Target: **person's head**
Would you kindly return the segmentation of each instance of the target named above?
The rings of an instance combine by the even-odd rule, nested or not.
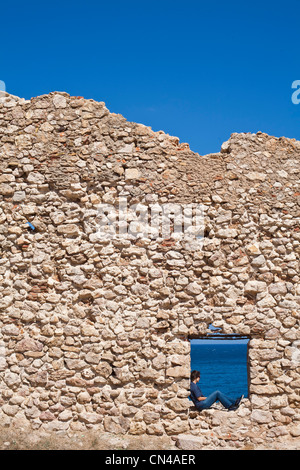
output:
[[[196,370],[193,370],[191,373],[191,380],[192,382],[197,381],[201,380],[200,379],[200,371]]]

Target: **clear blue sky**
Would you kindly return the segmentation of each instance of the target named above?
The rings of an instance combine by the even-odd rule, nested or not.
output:
[[[4,80],[8,92],[28,99],[52,91],[65,91],[72,95],[104,101],[109,110],[121,114],[131,121],[140,122],[179,137],[181,142],[188,142],[192,150],[204,154],[219,151],[221,144],[234,132],[253,132],[262,131],[272,135],[300,139],[300,106],[292,103],[292,82],[300,79],[300,0],[288,1],[237,1],[168,0],[62,1],[18,1],[1,3],[0,54],[0,80]]]

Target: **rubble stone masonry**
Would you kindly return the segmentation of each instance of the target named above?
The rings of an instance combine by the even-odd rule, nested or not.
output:
[[[299,185],[300,142],[282,137],[276,138],[263,133],[232,134],[217,153],[202,156],[193,152],[177,138],[127,120],[123,116],[109,112],[104,103],[56,92],[26,100],[7,94],[0,101],[0,420],[3,426],[24,426],[51,431],[94,429],[119,434],[175,435],[192,433],[204,446],[241,446],[291,439],[296,442],[300,435],[300,335],[299,331],[300,301],[299,254],[300,250]],[[237,411],[209,410],[197,413],[189,401],[190,339],[207,335],[211,323],[224,333],[249,336],[249,396]],[[173,203],[183,207],[194,202],[205,208],[203,246],[197,250],[183,239],[156,237],[100,238],[97,234],[99,204],[115,206],[120,197],[126,198],[128,204]]]

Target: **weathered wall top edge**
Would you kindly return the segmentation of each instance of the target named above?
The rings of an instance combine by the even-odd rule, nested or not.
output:
[[[40,101],[44,101],[50,98],[54,98],[57,94],[73,101],[77,100],[98,107],[99,105],[107,110],[109,115],[114,117],[118,117],[124,121],[123,124],[127,124],[136,127],[142,127],[150,133],[154,135],[162,134],[167,136],[171,139],[177,139],[181,146],[186,146],[186,147],[190,154],[204,158],[217,158],[221,156],[221,154],[231,153],[235,146],[247,145],[247,143],[262,146],[267,142],[270,147],[278,146],[290,146],[293,152],[300,150],[300,142],[296,139],[283,136],[274,136],[260,130],[255,133],[253,132],[232,132],[227,140],[221,145],[220,152],[216,152],[204,154],[191,150],[188,143],[182,143],[178,137],[170,135],[163,130],[155,131],[149,126],[142,123],[128,121],[123,115],[111,112],[106,107],[105,102],[95,100],[92,98],[85,98],[82,96],[73,96],[64,91],[53,91],[46,94],[39,95],[32,97],[28,100],[6,92],[2,92],[1,97],[4,104],[13,101],[17,101],[17,104],[23,106],[30,106],[35,104]],[[1,107],[1,99],[0,101],[0,109]]]

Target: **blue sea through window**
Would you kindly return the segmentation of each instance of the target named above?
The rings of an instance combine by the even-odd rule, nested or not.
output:
[[[243,394],[247,399],[249,395],[248,390],[249,387],[248,378],[249,373],[248,368],[248,345],[249,339],[236,336],[231,339],[225,338],[220,335],[220,339],[191,339],[191,370],[199,370],[201,375],[199,385],[204,396],[207,396],[216,390],[219,390],[231,398],[236,398]]]

